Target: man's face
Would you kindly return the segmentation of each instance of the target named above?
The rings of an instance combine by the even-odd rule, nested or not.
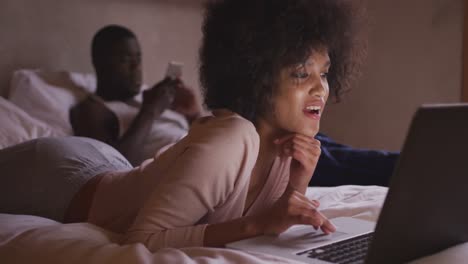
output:
[[[103,60],[99,71],[102,75],[102,80],[110,87],[109,92],[113,93],[113,98],[117,98],[119,100],[125,100],[131,98],[140,92],[140,88],[142,84],[142,78],[141,55],[140,47],[138,41],[134,38],[127,38],[116,43],[109,47],[106,56],[103,56]]]

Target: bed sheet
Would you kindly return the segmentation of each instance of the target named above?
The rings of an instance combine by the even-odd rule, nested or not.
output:
[[[168,248],[151,253],[141,244],[126,245],[122,246],[116,243],[121,236],[88,223],[63,224],[44,218],[33,216],[0,214],[0,263],[91,263],[113,263],[117,264],[124,263],[146,264],[161,263],[202,263],[206,264],[219,263],[252,263],[256,264],[277,263],[299,263],[294,261],[269,255],[252,253],[220,248],[212,248],[202,247],[175,249]],[[307,197],[320,200],[323,213],[330,218],[341,216],[348,216],[366,220],[375,221],[379,213],[388,188],[373,186],[348,186],[336,187],[314,187],[307,190]],[[411,264],[461,263],[465,263],[468,258],[468,243],[445,250],[437,254],[416,260]]]
[[[176,249],[164,249],[154,253],[149,252],[142,244],[136,244],[122,246],[116,243],[120,236],[88,223],[63,224],[44,218],[33,216],[0,214],[0,263],[120,263],[150,264],[155,263],[271,263],[297,263],[297,262],[263,254],[256,254],[228,249],[203,247]],[[318,199],[321,203],[322,212],[329,217],[348,216],[374,221],[378,215],[387,190],[383,187],[371,186],[340,186],[342,187],[309,188],[307,194],[309,198]]]

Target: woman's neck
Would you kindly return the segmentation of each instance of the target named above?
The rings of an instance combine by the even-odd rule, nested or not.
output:
[[[275,137],[269,132],[270,130],[262,122],[258,122],[255,124],[260,140],[260,146],[258,155],[256,163],[254,167],[250,178],[248,191],[245,204],[244,213],[246,213],[258,197],[263,187],[267,181],[272,166],[275,158],[277,156],[276,152],[276,148],[273,142]]]
[[[274,128],[267,122],[265,120],[259,119],[255,125],[260,139],[260,143],[259,152],[257,160],[251,180],[251,182],[257,183],[260,182],[264,182],[269,173],[274,160],[278,155],[278,147],[273,141],[281,136],[281,134],[278,130]]]
[[[278,154],[278,146],[273,142],[285,134],[286,133],[274,127],[267,121],[263,119],[258,119],[256,123],[256,128],[260,138],[260,144],[259,157],[269,157],[272,161]]]

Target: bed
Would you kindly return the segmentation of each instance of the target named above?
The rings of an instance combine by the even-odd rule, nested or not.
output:
[[[296,262],[276,257],[226,249],[202,248],[166,249],[151,254],[142,244],[120,246],[116,242],[120,236],[88,223],[63,224],[47,219],[33,216],[0,214],[0,262],[7,263],[143,263],[292,263]],[[345,215],[368,220],[375,220],[377,216],[387,189],[383,187],[342,186],[337,188],[309,188],[307,195],[311,198],[319,199],[326,215],[331,218],[341,215]]]
[[[205,263],[297,263],[293,261],[272,256],[219,248],[203,248],[163,249],[154,253],[149,252],[142,244],[120,246],[117,242],[120,236],[88,223],[63,224],[38,216],[0,214],[0,263]],[[0,97],[0,149],[31,139],[41,137],[56,137],[71,135],[71,129],[68,118],[68,109],[95,88],[95,80],[93,75],[67,72],[46,72],[38,70],[21,70],[14,73],[11,84],[9,99]],[[387,191],[385,187],[371,186],[356,186],[348,185],[337,187],[314,187],[307,190],[307,197],[320,200],[323,213],[331,219],[340,216],[348,216],[371,221],[376,221]],[[464,263],[468,256],[468,245],[463,244],[435,255],[424,258],[413,263]]]
[[[200,247],[176,249],[163,249],[153,253],[149,252],[142,244],[137,244],[121,246],[115,242],[120,238],[118,234],[110,232],[88,223],[63,224],[44,218],[33,216],[0,214],[0,263],[109,263],[132,263],[139,264],[162,263],[274,263],[297,263],[297,262],[269,255],[218,248],[208,248]],[[386,187],[370,186],[348,186],[335,187],[314,187],[307,190],[307,197],[319,200],[324,214],[328,217],[347,216],[373,221],[377,218],[387,191]],[[468,244],[462,244],[432,256],[429,256],[413,262],[414,264],[451,263],[465,263],[468,258]]]

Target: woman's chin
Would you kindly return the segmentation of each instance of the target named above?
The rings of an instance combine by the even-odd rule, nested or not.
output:
[[[300,134],[302,134],[309,137],[315,137],[319,131],[319,130],[318,126],[317,128],[312,128],[302,129],[304,130],[297,132]]]

